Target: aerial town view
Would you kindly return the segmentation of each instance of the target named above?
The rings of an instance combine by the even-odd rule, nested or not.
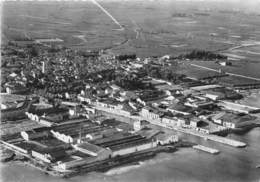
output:
[[[137,0],[25,1],[5,1],[1,3],[1,121],[0,181],[7,182],[81,182],[85,181],[104,182],[191,182],[260,182],[260,0]]]

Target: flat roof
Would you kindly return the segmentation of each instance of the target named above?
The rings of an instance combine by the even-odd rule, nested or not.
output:
[[[75,145],[79,148],[84,149],[92,152],[97,153],[102,150],[103,150],[103,148],[97,145],[95,145],[90,143],[84,142],[86,143],[82,143]]]
[[[176,103],[178,104],[173,104],[168,107],[168,109],[172,109],[177,111],[186,112],[190,112],[194,109],[188,106],[186,106],[182,104]]]
[[[143,139],[140,139],[132,141],[125,143],[118,144],[110,146],[109,147],[112,151],[119,150],[131,147],[136,146],[150,142],[152,140],[150,140],[146,138],[141,138]]]
[[[219,85],[213,84],[215,85],[206,85],[191,87],[190,89],[198,91],[210,89],[224,87]]]
[[[64,108],[45,108],[43,109],[32,109],[28,112],[39,115],[47,114],[45,115],[52,114],[56,114],[63,113],[68,111],[68,109]]]

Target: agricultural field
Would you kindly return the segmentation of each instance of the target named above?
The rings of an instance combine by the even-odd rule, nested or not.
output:
[[[98,2],[118,23],[118,24],[95,4],[91,1],[79,2],[8,2],[3,3],[2,34],[2,44],[6,43],[10,40],[20,41],[25,40],[32,40],[50,38],[58,38],[63,40],[62,44],[73,49],[90,50],[102,49],[110,51],[117,54],[135,54],[139,57],[161,56],[166,54],[175,56],[189,52],[195,49],[211,51],[222,53],[235,58],[232,62],[233,66],[223,67],[213,61],[197,61],[192,63],[215,69],[242,74],[248,76],[260,78],[260,61],[259,57],[260,53],[260,14],[256,7],[251,6],[247,9],[238,3],[199,2],[171,1],[144,1],[140,0],[126,1],[107,1],[99,0]],[[193,67],[184,68],[179,71],[192,77],[197,77],[213,76],[215,72]]]
[[[256,41],[260,41],[259,27],[260,29],[260,16],[255,12],[245,14],[229,11],[221,11],[217,8],[222,8],[217,2],[199,3],[171,1],[136,1],[98,1],[125,29],[119,31],[119,27],[103,12],[96,5],[90,1],[82,2],[64,2],[60,3],[56,2],[8,2],[4,3],[2,38],[4,43],[8,40],[16,40],[44,38],[59,38],[64,40],[64,45],[77,49],[110,49],[116,53],[137,53],[139,57],[151,56],[155,56],[167,54],[178,54],[189,51],[193,49],[203,49],[215,51],[225,50],[232,47],[239,45],[241,41],[247,41],[253,39]]]

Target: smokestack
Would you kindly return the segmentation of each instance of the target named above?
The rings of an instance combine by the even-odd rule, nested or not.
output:
[[[45,71],[46,68],[45,67],[45,61],[42,61],[42,73],[45,73],[46,69]]]

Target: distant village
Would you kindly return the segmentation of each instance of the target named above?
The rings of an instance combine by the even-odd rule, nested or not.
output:
[[[5,150],[3,154],[8,157],[1,158],[5,161],[14,160],[21,160],[49,174],[67,177],[92,171],[104,171],[116,166],[146,159],[155,155],[160,152],[173,152],[180,147],[190,147],[214,154],[220,151],[182,140],[178,133],[185,133],[235,147],[246,147],[246,143],[222,137],[225,133],[242,131],[259,125],[259,119],[255,114],[260,112],[260,108],[240,104],[236,102],[244,97],[238,92],[242,89],[256,89],[260,85],[228,85],[217,82],[189,77],[176,71],[179,64],[188,59],[213,59],[223,66],[230,64],[225,56],[203,51],[194,51],[190,54],[173,57],[169,55],[158,57],[139,58],[135,54],[117,55],[105,50],[92,51],[72,50],[59,45],[48,44],[48,46],[39,41],[33,44],[20,45],[15,42],[9,42],[1,51],[2,58],[1,107],[1,145]]]

